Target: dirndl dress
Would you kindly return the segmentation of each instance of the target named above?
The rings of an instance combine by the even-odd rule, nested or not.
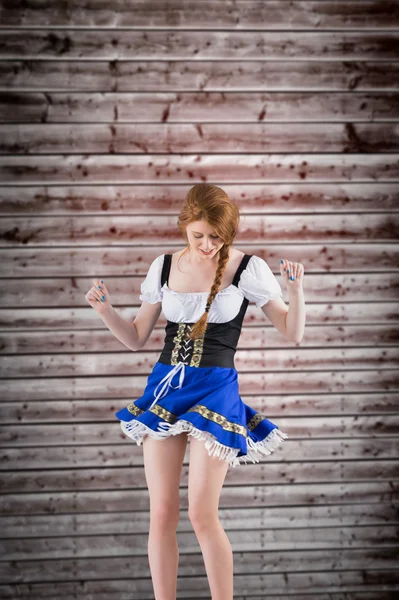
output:
[[[167,318],[164,346],[148,377],[143,394],[115,413],[123,432],[140,446],[146,434],[158,440],[184,432],[203,441],[209,455],[227,461],[233,468],[249,461],[256,463],[264,456],[271,454],[288,436],[262,414],[243,401],[239,393],[238,374],[234,364],[234,356],[249,300],[251,283],[254,294],[254,276],[258,285],[256,292],[261,298],[253,296],[255,302],[264,304],[265,292],[269,298],[281,296],[281,288],[265,261],[256,256],[246,271],[252,255],[245,254],[230,286],[216,296],[209,311],[207,328],[201,337],[195,340],[185,337],[204,310],[208,293],[184,294],[183,308],[187,313],[193,300],[197,307],[195,318],[190,322],[178,322]],[[161,301],[165,313],[180,317],[173,310],[182,308],[175,304],[181,294],[169,289],[167,284],[170,270],[171,254],[163,254],[153,261],[145,281],[142,285],[140,299],[153,302]],[[226,319],[226,305],[236,314],[233,318],[225,321],[219,319],[224,304]],[[212,306],[215,310],[212,322]]]

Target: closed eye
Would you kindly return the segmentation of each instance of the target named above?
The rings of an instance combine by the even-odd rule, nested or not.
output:
[[[193,236],[197,239],[199,239],[204,236],[195,236],[195,235]],[[212,237],[215,239],[219,238],[219,236],[209,236]]]

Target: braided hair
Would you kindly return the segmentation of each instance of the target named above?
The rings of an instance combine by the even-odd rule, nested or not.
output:
[[[200,183],[193,186],[188,193],[178,218],[178,225],[184,237],[188,243],[186,228],[191,222],[204,219],[217,231],[224,243],[219,252],[218,264],[214,280],[208,296],[204,312],[200,318],[186,334],[187,338],[195,339],[201,337],[206,331],[208,320],[208,314],[212,303],[220,288],[224,272],[230,256],[230,249],[239,226],[239,211],[237,206],[232,202],[227,194],[218,186],[205,183]],[[189,249],[189,245],[180,257]]]

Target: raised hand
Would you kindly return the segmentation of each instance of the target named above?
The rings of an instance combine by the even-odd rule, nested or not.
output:
[[[112,306],[110,302],[110,296],[106,287],[103,280],[94,279],[92,288],[86,293],[85,298],[86,300],[94,310],[100,314],[105,313]]]
[[[304,268],[302,263],[293,262],[286,259],[280,259],[280,272],[284,281],[286,285],[287,289],[292,288],[298,288],[302,287],[303,283],[304,273]]]

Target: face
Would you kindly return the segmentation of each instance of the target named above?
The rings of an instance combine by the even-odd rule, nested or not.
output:
[[[199,220],[188,225],[186,229],[188,240],[192,249],[198,256],[205,260],[210,260],[214,257],[224,244],[223,240],[218,236],[214,229],[210,226],[208,222],[204,220]]]

